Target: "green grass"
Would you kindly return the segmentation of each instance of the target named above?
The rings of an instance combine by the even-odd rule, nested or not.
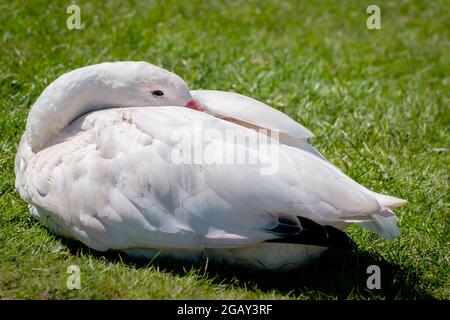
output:
[[[450,299],[450,245],[448,176],[450,139],[449,132],[450,30],[447,1],[376,1],[382,9],[382,30],[367,30],[366,23],[368,1],[207,1],[128,1],[102,1],[92,5],[79,0],[84,30],[68,30],[66,26],[66,5],[62,2],[0,1],[0,264],[0,298],[140,298],[161,299],[184,298],[237,299],[243,298],[356,299],[420,299],[427,298]],[[217,267],[184,266],[170,261],[147,261],[133,260],[115,253],[99,254],[78,243],[56,237],[27,214],[27,207],[14,190],[13,161],[29,109],[42,90],[60,74],[81,66],[112,60],[145,60],[169,69],[183,77],[191,87],[236,91],[266,102],[304,124],[316,134],[315,146],[335,164],[357,181],[374,190],[407,199],[409,204],[395,211],[400,218],[401,236],[394,242],[386,241],[357,227],[347,230],[360,247],[356,253],[328,251],[310,266],[284,274],[254,273]],[[366,289],[366,267],[372,264],[381,266],[382,290]],[[67,267],[73,263],[81,267],[81,290],[67,290]]]

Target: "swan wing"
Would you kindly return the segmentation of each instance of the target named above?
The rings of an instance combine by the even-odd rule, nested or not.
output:
[[[249,97],[232,92],[219,91],[215,90],[192,90],[191,95],[205,107],[205,111],[215,116],[248,128],[259,129],[264,129],[277,132],[279,141],[284,144],[303,149],[323,158],[323,156],[306,141],[314,136],[312,132],[285,114],[261,102]]]
[[[64,130],[49,147],[35,154],[27,150],[26,139],[22,141],[16,161],[17,188],[22,197],[33,206],[32,213],[45,220],[60,233],[77,239],[98,250],[136,248],[166,248],[191,249],[240,247],[267,241],[278,241],[295,242],[299,232],[311,221],[320,225],[341,226],[352,220],[368,224],[374,221],[373,215],[381,215],[384,209],[369,191],[352,180],[327,162],[301,149],[278,144],[277,152],[261,154],[265,163],[220,163],[226,156],[239,150],[251,155],[260,151],[243,142],[231,142],[225,139],[227,130],[244,130],[258,139],[256,131],[192,110],[174,107],[150,107],[101,110],[81,117]],[[195,156],[187,163],[173,160],[185,146],[197,146],[203,144],[204,152],[214,156],[208,163],[196,161]],[[207,138],[187,133],[197,125],[212,132]],[[312,224],[314,232],[327,232]],[[271,172],[262,173],[262,168],[273,168]]]

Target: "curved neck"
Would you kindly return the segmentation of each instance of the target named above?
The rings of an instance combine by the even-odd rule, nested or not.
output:
[[[106,108],[126,106],[130,93],[120,75],[122,70],[116,65],[113,73],[106,63],[92,67],[87,67],[78,69],[63,75],[48,86],[42,93],[32,107],[28,116],[26,129],[27,139],[33,151],[36,152],[43,148],[75,119],[88,112]]]

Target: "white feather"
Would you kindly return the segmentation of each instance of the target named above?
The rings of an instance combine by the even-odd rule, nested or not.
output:
[[[45,99],[38,100],[30,113],[27,129],[21,141],[15,161],[16,187],[21,197],[30,204],[33,216],[44,221],[58,234],[74,238],[97,250],[103,251],[111,249],[146,255],[162,250],[164,254],[199,259],[207,255],[222,260],[274,269],[298,265],[318,255],[325,248],[288,244],[264,243],[278,235],[267,231],[279,225],[276,214],[307,217],[321,224],[337,226],[342,229],[349,223],[358,223],[391,240],[398,234],[395,217],[389,209],[400,204],[401,200],[372,192],[355,182],[330,163],[314,153],[315,149],[305,141],[313,135],[308,130],[281,113],[257,101],[234,94],[213,91],[194,91],[193,95],[214,112],[246,121],[271,129],[277,129],[305,143],[301,146],[281,143],[277,155],[265,156],[269,164],[279,164],[279,170],[271,175],[261,175],[262,164],[175,164],[171,155],[179,142],[173,139],[173,131],[200,123],[204,131],[213,129],[222,134],[211,138],[207,143],[209,151],[219,158],[225,158],[227,154],[242,150],[250,154],[259,154],[259,150],[242,142],[231,142],[225,138],[227,129],[244,130],[260,142],[271,145],[273,140],[261,141],[256,131],[241,125],[190,109],[172,106],[116,108],[123,104],[118,101],[116,106],[86,114],[89,109],[84,103],[82,109],[78,106],[68,114],[64,125],[54,127],[50,120],[46,129],[44,116],[48,109],[42,101],[51,101],[52,90],[62,88],[70,92],[66,99],[74,99],[66,81],[74,78],[62,76],[65,86],[60,83],[52,84],[45,92]],[[60,106],[52,104],[58,114],[65,114],[65,101],[62,93],[55,98]],[[76,78],[80,81],[85,78],[82,71]],[[201,143],[194,139],[190,145]]]

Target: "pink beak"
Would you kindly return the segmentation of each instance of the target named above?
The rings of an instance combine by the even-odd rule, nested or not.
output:
[[[185,107],[196,110],[200,111],[204,111],[204,109],[201,104],[197,101],[196,100],[192,100],[186,104]]]

